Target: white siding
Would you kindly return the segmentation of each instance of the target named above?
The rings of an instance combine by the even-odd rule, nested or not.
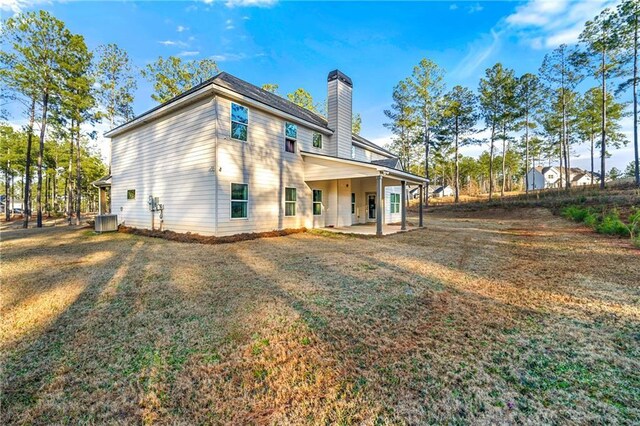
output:
[[[369,162],[373,161],[378,160],[388,159],[389,157],[381,155],[372,151],[359,146],[353,145],[355,149],[355,160],[360,161]]]
[[[215,114],[212,98],[188,106],[177,112],[113,138],[112,143],[112,185],[111,196],[112,212],[117,214],[120,223],[139,228],[151,228],[152,215],[148,208],[148,197],[154,195],[165,206],[163,228],[180,232],[198,232],[204,234],[214,234],[214,174],[210,169],[215,162],[214,139]],[[136,200],[127,200],[128,189],[136,189]],[[155,226],[159,227],[159,219],[156,213]]]
[[[352,88],[337,78],[328,82],[328,119],[329,127],[333,129],[334,133],[331,138],[329,155],[332,155],[344,158],[351,158],[352,119]]]
[[[304,163],[299,152],[300,148],[311,150],[313,131],[300,125],[297,126],[297,153],[286,152],[284,142],[284,128],[285,120],[253,108],[249,108],[248,140],[244,142],[230,139],[230,100],[219,96],[218,101],[218,207],[218,235],[229,235],[247,232],[262,232],[287,228],[313,227],[311,190],[304,180]],[[249,188],[248,219],[230,219],[230,193],[231,183],[247,183]],[[284,215],[285,187],[296,188],[297,197],[296,216],[288,217]]]

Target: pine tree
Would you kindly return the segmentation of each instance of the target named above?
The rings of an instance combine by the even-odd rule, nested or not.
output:
[[[390,149],[397,154],[405,170],[410,170],[412,153],[418,123],[412,105],[413,95],[410,90],[411,84],[407,78],[397,84],[394,88],[392,96],[393,102],[390,110],[385,110],[384,113],[391,121],[383,125],[395,135]]]
[[[474,127],[477,121],[478,117],[476,110],[476,96],[467,88],[460,86],[455,86],[451,91],[444,95],[443,104],[444,108],[443,117],[445,132],[453,138],[454,154],[454,165],[455,169],[454,176],[455,202],[459,203],[459,188],[460,184],[459,173],[459,147],[475,142],[470,136],[474,131]]]
[[[571,99],[570,94],[584,77],[580,71],[580,64],[578,52],[574,49],[562,44],[549,54],[545,55],[540,71],[541,78],[546,82],[546,92],[545,96],[553,102],[559,100],[559,109],[549,108],[549,110],[558,110],[559,117],[561,125],[559,135],[560,168],[564,162],[565,180],[564,188],[569,189],[571,185],[569,169],[570,167],[570,151],[569,116],[571,104]]]
[[[601,175],[604,176],[607,140],[607,106],[608,100],[607,82],[620,71],[621,52],[620,47],[621,39],[616,29],[616,22],[615,15],[612,9],[605,9],[596,18],[586,23],[583,31],[580,36],[580,40],[585,46],[586,61],[596,78],[600,79],[601,100],[602,104],[601,111],[601,141],[600,145],[601,169]],[[600,179],[600,188],[605,188],[605,180]]]
[[[170,56],[166,59],[159,57],[153,64],[148,64],[145,68],[141,70],[141,75],[150,82],[153,83],[155,92],[150,97],[158,103],[163,103],[175,97],[201,83],[215,76],[218,72],[218,68],[215,61],[208,59],[186,61],[184,62],[179,58],[174,56]]]
[[[425,194],[425,207],[428,203],[429,181],[429,162],[430,152],[433,147],[432,136],[434,132],[434,127],[440,122],[440,109],[439,104],[445,91],[444,72],[438,65],[429,59],[424,58],[414,67],[412,76],[408,81],[408,85],[413,93],[412,102],[412,107],[417,120],[421,125],[422,144],[424,148],[425,159],[424,172],[427,180]]]
[[[524,130],[523,141],[524,139],[525,169],[525,190],[528,194],[529,186],[529,177],[528,170],[534,166],[530,166],[530,132],[535,130],[537,126],[535,119],[534,119],[538,112],[542,102],[541,84],[537,76],[530,73],[526,73],[519,78],[516,91],[516,98],[520,105],[519,120],[516,124],[517,130]]]
[[[640,77],[638,71],[638,59],[640,44],[640,2],[637,0],[625,0],[617,7],[617,21],[615,26],[621,41],[621,45],[624,50],[625,56],[625,64],[630,64],[630,68],[622,70],[624,76],[627,77],[619,87],[619,91],[626,90],[630,85],[632,88],[633,124],[634,161],[635,167],[634,175],[636,186],[640,187],[640,168],[638,134],[638,97],[637,92],[640,81]]]

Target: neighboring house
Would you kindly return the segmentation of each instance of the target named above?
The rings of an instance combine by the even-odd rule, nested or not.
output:
[[[432,196],[435,197],[440,197],[453,196],[454,194],[454,190],[451,186],[447,185],[446,186],[442,186],[436,187],[433,191]]]
[[[154,228],[221,236],[249,232],[261,232],[287,228],[342,227],[375,221],[378,233],[382,233],[382,224],[399,222],[403,219],[402,187],[425,184],[423,177],[403,171],[396,156],[362,137],[352,134],[352,83],[350,78],[336,70],[328,74],[328,119],[300,107],[285,99],[223,72],[169,101],[108,132],[112,147],[112,175],[99,180],[101,188],[111,187],[111,211],[118,216],[119,223],[138,228]]]
[[[528,189],[532,190],[554,188],[559,188],[564,186],[565,172],[565,168],[553,166],[544,167],[538,166],[528,171]],[[585,170],[577,168],[570,168],[569,173],[572,186],[578,186],[591,185],[591,173]],[[594,172],[593,177],[594,184],[599,183],[599,175]]]

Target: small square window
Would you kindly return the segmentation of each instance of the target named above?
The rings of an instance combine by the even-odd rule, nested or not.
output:
[[[296,139],[297,139],[297,126],[294,124],[286,122],[285,125],[285,134],[287,138]]]
[[[317,148],[322,149],[322,134],[318,133],[313,133],[313,147]]]
[[[322,213],[322,190],[313,190],[313,215],[321,215]]]
[[[127,200],[135,200],[136,193],[135,189],[129,189],[131,190],[127,190]]]
[[[285,216],[296,216],[296,201],[297,199],[296,188],[285,188]]]

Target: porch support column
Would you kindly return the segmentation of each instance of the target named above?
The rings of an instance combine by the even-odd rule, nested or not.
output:
[[[420,192],[419,201],[419,227],[423,227],[423,185],[419,185],[419,194]]]
[[[401,181],[401,230],[404,231],[407,229],[406,222],[406,209],[407,205],[406,188],[406,181],[402,180],[404,181]]]
[[[377,175],[376,196],[376,236],[381,237],[383,234],[383,209],[382,205],[383,185],[383,178],[382,174]]]

